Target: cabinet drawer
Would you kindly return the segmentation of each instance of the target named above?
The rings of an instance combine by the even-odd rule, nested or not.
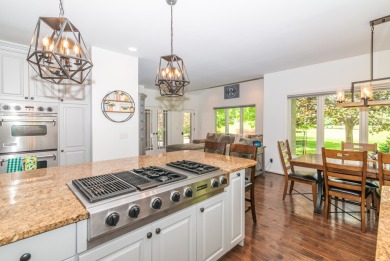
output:
[[[1,260],[18,261],[22,255],[29,253],[31,257],[30,261],[57,261],[64,260],[76,255],[76,224],[72,224],[67,226],[47,232],[25,239],[0,247]]]

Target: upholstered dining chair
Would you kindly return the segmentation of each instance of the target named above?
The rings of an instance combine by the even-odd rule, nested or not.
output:
[[[317,188],[318,179],[316,171],[295,170],[293,166],[289,163],[292,158],[290,148],[288,140],[283,141],[279,141],[277,142],[280,158],[284,173],[285,181],[283,193],[283,201],[287,194],[288,184],[290,180],[290,187],[289,194],[291,195],[294,188],[294,183],[297,182],[310,185],[312,186],[313,204],[315,208],[316,204]]]
[[[370,188],[366,186],[367,162],[367,151],[352,151],[334,150],[322,148],[322,155],[324,170],[325,192],[325,209],[324,213],[326,221],[329,216],[330,202],[332,197],[344,198],[358,202],[361,208],[361,231],[365,233],[365,221],[366,199],[370,192]]]
[[[380,152],[378,154],[378,167],[379,183],[379,187],[376,191],[374,199],[375,201],[375,205],[377,208],[377,214],[379,214],[380,208],[380,201],[378,202],[377,198],[378,199],[380,200],[381,192],[383,186],[390,186],[390,154],[387,154]]]
[[[255,187],[254,183],[255,179],[255,167],[257,166],[254,166],[250,168],[250,176],[249,180],[245,179],[245,192],[249,191],[251,193],[250,194],[249,198],[245,196],[245,201],[250,203],[250,205],[249,206],[245,208],[245,212],[247,212],[251,210],[253,222],[255,223],[257,222],[255,206]],[[248,158],[256,161],[257,157],[257,151],[258,147],[256,146],[241,144],[236,144],[234,143],[230,145],[230,149],[229,154],[231,156],[235,156],[239,157]]]
[[[206,139],[204,147],[204,152],[207,152],[212,153],[225,155],[226,149],[226,143],[224,142],[219,142],[207,141]]]

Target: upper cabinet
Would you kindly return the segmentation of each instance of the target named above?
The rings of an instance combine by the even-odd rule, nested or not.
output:
[[[28,64],[26,61],[26,56],[22,53],[0,50],[0,98],[5,99],[22,100],[30,98],[28,92],[29,92],[28,79]]]
[[[0,99],[23,100],[49,102],[53,102],[76,103],[85,104],[89,103],[90,87],[88,84],[88,80],[82,85],[77,84],[71,85],[57,85],[40,78],[26,60],[27,54],[27,50],[7,48],[2,48],[2,44],[0,41]]]

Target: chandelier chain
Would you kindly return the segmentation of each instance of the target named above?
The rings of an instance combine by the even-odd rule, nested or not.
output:
[[[171,7],[171,55],[173,55],[173,7],[172,2],[170,3]]]
[[[64,10],[62,0],[59,0],[59,6],[60,12],[59,16],[62,17],[64,16]]]

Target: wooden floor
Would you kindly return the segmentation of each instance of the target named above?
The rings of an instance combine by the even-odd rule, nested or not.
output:
[[[360,216],[359,207],[351,204],[339,202],[338,206],[358,213],[347,214],[340,211],[330,214],[329,221],[325,221],[323,214],[319,215],[313,213],[312,195],[287,195],[286,199],[282,201],[282,192],[284,181],[281,175],[266,173],[265,177],[256,177],[256,202],[257,224],[253,224],[250,212],[246,212],[246,234],[244,247],[237,246],[219,260],[225,261],[236,260],[349,260],[375,260],[377,224],[373,213],[366,224],[367,233],[361,233],[359,220]],[[295,189],[302,193],[311,191],[311,186],[295,183]],[[335,206],[331,206],[331,212],[335,212]]]

